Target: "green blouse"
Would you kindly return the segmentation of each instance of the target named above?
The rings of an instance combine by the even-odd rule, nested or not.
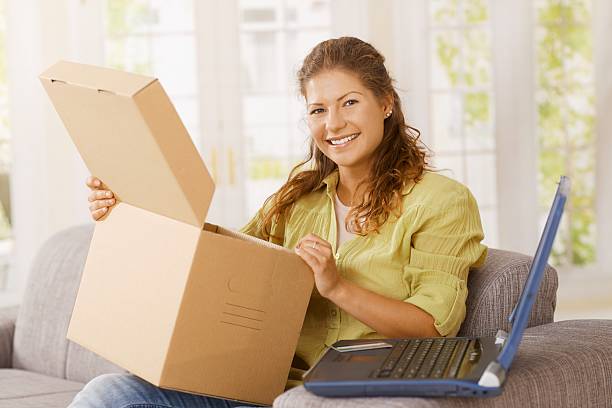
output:
[[[337,236],[334,207],[334,196],[339,174],[336,170],[328,176],[315,191],[304,196],[295,203],[290,213],[272,226],[272,234],[281,238],[269,240],[292,250],[301,238],[310,233],[314,233],[331,244],[335,254],[337,269],[344,278],[381,295],[414,304],[434,317],[436,330],[443,336],[456,335],[465,317],[467,292],[466,283],[470,267],[480,266],[486,256],[486,247],[481,244],[483,233],[477,203],[466,186],[439,174],[427,171],[418,183],[411,182],[404,188],[401,216],[391,215],[379,232],[353,238],[336,248]],[[377,338],[384,337],[356,319],[319,294],[315,288],[311,297],[298,343],[289,385],[295,385],[294,379],[300,381],[300,373],[311,366],[331,344],[342,339]],[[241,231],[263,239],[257,220],[262,216],[262,208]]]

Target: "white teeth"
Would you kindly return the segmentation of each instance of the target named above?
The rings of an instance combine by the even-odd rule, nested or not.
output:
[[[334,145],[339,145],[344,144],[354,139],[358,136],[358,134],[354,134],[338,140],[329,140],[330,143]]]

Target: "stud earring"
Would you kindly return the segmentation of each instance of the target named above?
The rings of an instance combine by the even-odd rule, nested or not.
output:
[[[387,118],[391,116],[392,112],[393,111],[389,111],[385,116],[385,118]]]

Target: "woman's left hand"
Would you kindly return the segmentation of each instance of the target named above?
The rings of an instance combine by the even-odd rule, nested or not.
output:
[[[342,283],[342,278],[337,270],[333,252],[331,245],[326,241],[313,233],[307,235],[300,240],[295,248],[295,252],[309,265],[314,274],[315,284],[320,294],[324,297],[328,298],[334,290],[338,289]]]

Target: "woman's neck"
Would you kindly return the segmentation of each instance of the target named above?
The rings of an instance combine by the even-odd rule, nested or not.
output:
[[[336,193],[340,201],[345,205],[351,207],[356,205],[361,202],[364,194],[365,186],[362,184],[357,192],[358,185],[363,181],[366,180],[369,174],[363,171],[358,172],[343,168],[339,168],[339,179],[336,188]]]

